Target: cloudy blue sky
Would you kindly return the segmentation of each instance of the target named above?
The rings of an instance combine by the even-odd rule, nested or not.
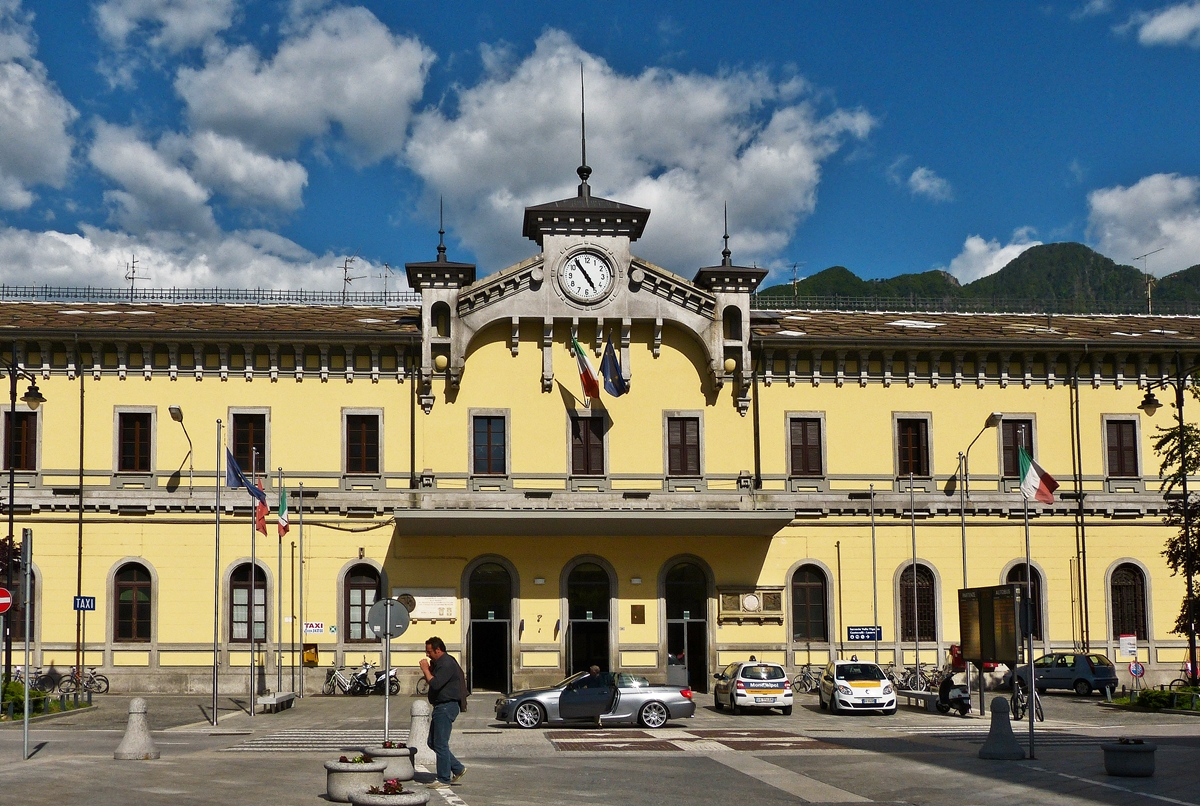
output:
[[[841,264],[868,278],[945,268],[965,282],[995,271],[1031,244],[1075,239],[1125,263],[1153,249],[1147,269],[1159,276],[1200,262],[1200,0],[1172,3],[1079,0],[1064,2],[469,3],[327,2],[320,0],[0,0],[0,282],[119,285],[133,254],[153,286],[341,288],[341,261],[357,251],[355,290],[381,290],[385,265],[433,258],[439,196],[445,199],[450,255],[494,272],[537,251],[520,233],[523,206],[573,195],[578,154],[578,65],[587,73],[589,154],[594,192],[654,210],[636,253],[684,275],[719,259],[722,203],[727,202],[735,260],[771,267],[780,280]]]

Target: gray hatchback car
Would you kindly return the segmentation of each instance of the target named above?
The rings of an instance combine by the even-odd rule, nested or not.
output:
[[[1102,654],[1085,653],[1054,652],[1035,659],[1034,665],[1038,691],[1049,689],[1071,689],[1081,696],[1086,696],[1093,691],[1116,688],[1118,684],[1116,669],[1110,660]],[[1021,665],[1016,668],[1017,678],[1025,685],[1028,681],[1028,666]],[[1011,685],[1011,672],[1006,681]]]

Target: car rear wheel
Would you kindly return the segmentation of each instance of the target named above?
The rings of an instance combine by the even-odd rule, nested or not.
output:
[[[1075,682],[1073,687],[1076,694],[1080,696],[1086,696],[1090,694],[1093,688],[1087,680],[1080,679]]]
[[[788,716],[792,715],[793,710],[793,706],[785,706],[781,708],[783,716]]]
[[[541,724],[544,716],[541,706],[534,702],[525,702],[518,706],[514,714],[514,719],[521,728],[531,729],[536,727]]]
[[[669,713],[666,707],[661,703],[653,701],[646,704],[641,708],[638,718],[641,725],[647,728],[655,729],[663,727],[669,719]]]

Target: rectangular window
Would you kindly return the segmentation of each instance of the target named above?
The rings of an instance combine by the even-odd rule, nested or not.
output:
[[[232,415],[233,446],[234,457],[239,466],[247,475],[253,470],[262,474],[266,466],[266,414],[241,413]],[[252,450],[257,450],[257,458],[252,465]]]
[[[1030,419],[1012,420],[1004,419],[1001,423],[1002,447],[1002,467],[1003,476],[1007,478],[1018,478],[1020,474],[1019,453],[1018,448],[1023,446],[1029,455],[1033,457],[1033,424]]]
[[[821,449],[821,421],[815,418],[792,418],[789,423],[789,435],[791,459],[791,475],[796,476],[823,476]]]
[[[701,476],[700,454],[699,419],[694,417],[669,417],[667,422],[668,473],[673,476]]]
[[[126,412],[119,414],[118,459],[118,471],[147,473],[151,471],[151,426],[152,418],[150,413],[140,413]]]
[[[572,458],[572,474],[578,476],[600,476],[604,474],[604,433],[605,419],[601,417],[571,417]]]
[[[379,415],[346,415],[346,473],[379,473]]]
[[[506,471],[505,417],[501,416],[475,416],[473,420],[473,473],[478,474],[505,475]]]
[[[37,453],[37,412],[15,412],[15,421],[13,412],[5,412],[4,470],[13,469],[25,471],[36,471]]]
[[[923,419],[897,419],[898,475],[902,476],[929,477],[928,439],[928,422]]]
[[[1131,477],[1135,478],[1139,476],[1135,422],[1131,420],[1111,420],[1106,423],[1107,429],[1108,477]]]

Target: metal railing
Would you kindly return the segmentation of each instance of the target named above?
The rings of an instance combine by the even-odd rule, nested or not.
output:
[[[1142,315],[1147,314],[1145,301],[1115,301],[1067,299],[974,298],[940,297],[868,297],[829,295],[813,296],[778,294],[755,294],[751,300],[751,308],[759,310],[816,310],[839,311],[987,313]],[[1200,301],[1165,300],[1153,302],[1153,315],[1200,315]]]
[[[341,305],[383,307],[420,305],[420,294],[412,291],[367,292],[316,291],[271,289],[179,288],[122,288],[15,285],[2,284],[0,288],[0,300],[9,301],[148,303],[205,303]]]

